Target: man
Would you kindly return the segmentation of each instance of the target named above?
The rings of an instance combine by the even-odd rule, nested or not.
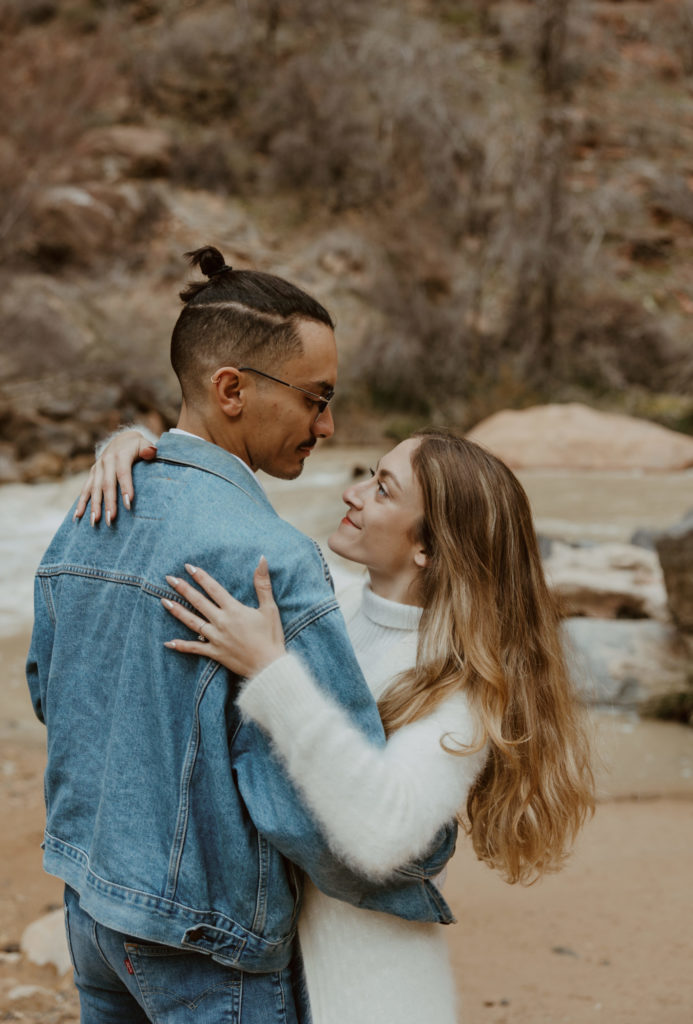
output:
[[[109,516],[111,530],[93,530],[67,516],[42,561],[36,579],[36,618],[27,675],[36,713],[47,725],[45,869],[65,880],[67,927],[84,1022],[294,1022],[307,1016],[292,950],[303,868],[326,893],[360,905],[419,920],[450,921],[450,911],[431,882],[455,847],[452,827],[425,864],[409,865],[385,887],[377,887],[338,864],[258,728],[241,720],[234,703],[237,680],[207,659],[174,657],[163,647],[171,629],[160,598],[177,596],[165,583],[165,574],[183,575],[185,561],[208,567],[240,600],[251,602],[253,568],[266,555],[287,642],[376,744],[385,742],[378,713],[353,655],[321,555],[313,543],[277,517],[253,473],[257,468],[284,479],[297,476],[316,441],[335,430],[329,406],[338,373],[332,320],[320,304],[282,279],[249,271],[230,271],[216,249],[192,254],[210,282],[189,287],[172,338],[171,358],[184,395],[178,428],[161,438],[156,463],[136,465],[137,501],[131,516]]]

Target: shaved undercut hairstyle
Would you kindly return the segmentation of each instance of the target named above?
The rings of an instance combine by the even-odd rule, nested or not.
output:
[[[313,320],[334,329],[333,319],[322,305],[306,293],[282,278],[258,271],[233,269],[226,265],[223,255],[214,247],[209,246],[185,254],[192,266],[198,267],[209,280],[190,283],[180,295],[185,305],[174,327],[171,342],[171,364],[179,380],[185,401],[193,405],[204,395],[207,377],[223,365],[239,366],[249,364],[260,370],[278,369],[288,358],[301,354],[302,345],[298,330],[301,320]]]

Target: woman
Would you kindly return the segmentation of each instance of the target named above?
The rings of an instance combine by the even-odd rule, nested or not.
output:
[[[168,582],[197,612],[165,600],[166,609],[205,641],[175,639],[167,645],[178,652],[212,657],[248,679],[238,700],[243,712],[269,733],[289,773],[325,830],[335,852],[357,870],[381,878],[427,849],[440,826],[457,812],[478,856],[510,882],[527,882],[562,865],[576,833],[593,806],[593,784],[585,732],[567,675],[556,608],[545,583],[528,501],[521,485],[505,465],[478,446],[444,431],[423,431],[385,455],[370,480],[350,486],[343,495],[349,511],[329,540],[331,550],[368,568],[369,579],[359,601],[348,595],[343,605],[352,643],[378,704],[388,738],[385,748],[373,749],[286,650],[265,565],[256,574],[259,609],[244,608],[201,568],[187,567],[207,596],[188,583],[169,576]],[[453,987],[440,929],[354,908],[328,898],[309,883],[298,929],[315,1023],[455,1021]]]

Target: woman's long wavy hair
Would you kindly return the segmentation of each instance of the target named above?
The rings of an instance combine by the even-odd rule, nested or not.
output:
[[[594,810],[594,782],[590,762],[590,745],[583,711],[569,679],[557,606],[546,584],[528,499],[517,478],[502,462],[476,444],[441,430],[419,432],[420,443],[412,456],[413,469],[423,495],[424,512],[416,533],[429,558],[420,580],[422,612],[416,666],[399,677],[380,699],[379,708],[387,734],[429,713],[452,692],[464,690],[481,726],[475,750],[488,743],[488,756],[460,817],[479,858],[500,871],[506,881],[530,883],[543,874],[560,869],[584,820]],[[472,750],[455,748],[450,737],[441,739],[448,752],[463,756]]]

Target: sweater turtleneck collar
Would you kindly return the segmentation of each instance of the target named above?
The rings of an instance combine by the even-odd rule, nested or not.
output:
[[[418,629],[423,609],[415,606],[395,602],[374,594],[369,583],[364,583],[361,611],[372,622],[383,627],[409,631]]]

